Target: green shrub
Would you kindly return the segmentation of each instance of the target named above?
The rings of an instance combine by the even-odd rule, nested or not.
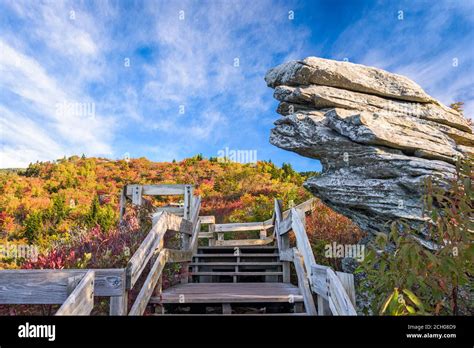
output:
[[[413,231],[403,222],[393,222],[389,234],[382,233],[377,236],[358,272],[364,272],[367,276],[360,290],[374,293],[375,299],[372,304],[374,312],[396,315],[415,314],[450,315],[467,314],[472,310],[469,298],[469,290],[472,286],[474,250],[473,245],[473,193],[472,188],[473,158],[461,160],[457,163],[456,175],[449,179],[439,179],[429,178],[425,184],[426,191],[423,199],[427,222],[421,231]],[[433,246],[431,250],[422,245],[419,237],[423,234],[425,240]],[[407,294],[413,294],[412,298]]]
[[[89,211],[86,217],[86,225],[90,227],[95,227],[93,226],[99,225],[103,231],[107,231],[111,229],[117,222],[117,216],[113,208],[109,205],[101,206],[99,202],[97,195],[93,200]]]
[[[33,243],[40,239],[40,238],[43,233],[44,228],[43,223],[43,215],[41,211],[31,211],[27,216],[24,222],[24,232],[23,236],[27,239],[29,243]]]

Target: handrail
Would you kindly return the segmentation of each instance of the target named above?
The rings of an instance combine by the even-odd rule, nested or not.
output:
[[[215,216],[200,216],[201,223],[205,224],[209,224],[209,232],[200,232],[199,238],[204,238],[209,240],[209,246],[251,246],[266,245],[275,241],[275,236],[278,242],[278,237],[272,234],[268,236],[268,231],[274,227],[275,214],[273,214],[272,218],[259,222],[227,223],[221,223],[215,224]],[[259,239],[240,239],[224,240],[224,233],[241,232],[253,232],[255,231],[260,231]],[[314,198],[312,198],[294,207],[297,210],[305,212],[311,209]],[[290,213],[291,209],[283,211],[281,219],[288,217]]]
[[[193,195],[191,185],[174,185],[168,189],[165,185],[131,185],[124,187],[121,205],[121,215],[124,211],[125,200],[130,192],[134,204],[142,204],[142,194],[185,194],[184,217],[161,211],[157,214],[151,229],[129,261],[126,268],[116,269],[74,270],[6,270],[0,272],[0,303],[7,304],[19,303],[60,304],[64,305],[57,314],[89,314],[92,309],[94,296],[111,296],[110,315],[142,315],[159,281],[166,263],[171,262],[190,262],[197,249],[202,223],[210,223],[210,235],[215,233],[215,221],[213,217],[200,217],[201,198]],[[235,228],[261,228],[265,232],[264,241],[276,239],[280,259],[283,263],[283,282],[289,282],[289,262],[294,262],[299,286],[307,313],[311,315],[317,314],[312,293],[318,295],[318,312],[320,312],[320,302],[325,301],[333,315],[356,315],[352,300],[342,283],[353,281],[352,275],[333,271],[330,267],[317,265],[306,232],[302,215],[311,208],[314,199],[311,199],[282,213],[281,201],[275,200],[275,207],[272,219],[257,223],[233,224],[233,227],[221,227],[220,231],[225,231]],[[151,268],[129,313],[127,304],[128,290],[132,289],[148,264],[151,264]],[[170,230],[181,233],[183,243],[180,250],[164,248],[164,235]],[[295,232],[297,248],[290,248],[289,231]],[[273,226],[273,235],[267,237],[266,231]],[[25,289],[21,291],[11,291],[18,288]],[[30,296],[33,291],[39,296]]]
[[[93,308],[94,302],[94,279],[95,275],[93,270],[88,270],[87,272],[73,289],[71,293],[58,310],[55,315],[90,315]]]
[[[301,215],[304,217],[304,212],[295,207],[290,210],[284,219],[281,210],[281,203],[275,199],[275,226],[274,233],[278,242],[278,246],[281,260],[288,261],[294,261],[297,272],[298,279],[302,278],[307,279],[313,292],[318,295],[322,300],[317,302],[322,306],[324,301],[328,301],[329,307],[333,315],[357,315],[355,308],[345,288],[338,276],[330,267],[319,265],[316,263]],[[296,239],[297,248],[289,249],[289,243],[288,232],[294,231]],[[300,262],[295,255],[298,255],[304,265],[304,269],[296,267]],[[307,209],[307,205],[305,201],[302,205]]]
[[[161,277],[163,270],[167,262],[182,262],[191,261],[194,254],[197,248],[200,225],[199,214],[201,202],[201,197],[190,196],[189,201],[190,209],[189,216],[189,220],[163,211],[161,212],[148,235],[130,260],[127,269],[127,283],[130,289],[136,282],[148,262],[153,258],[155,259],[147,276],[142,287],[133,304],[128,315],[142,315]],[[165,233],[170,229],[179,231],[188,238],[183,238],[182,250],[177,250],[164,248],[163,241]]]

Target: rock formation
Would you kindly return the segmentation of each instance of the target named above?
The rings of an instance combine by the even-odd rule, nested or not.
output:
[[[275,122],[275,128],[271,130],[270,142],[278,147],[320,160],[323,166],[323,174],[309,179],[305,184],[308,189],[332,208],[355,221],[364,231],[377,232],[386,230],[389,222],[401,218],[410,222],[414,227],[422,222],[422,183],[427,176],[448,176],[454,174],[456,157],[474,153],[474,136],[467,120],[458,112],[445,106],[430,96],[419,86],[408,78],[379,69],[351,63],[310,57],[300,61],[292,61],[270,69],[265,78],[267,85],[275,89],[274,96],[279,102],[277,112],[284,116]]]

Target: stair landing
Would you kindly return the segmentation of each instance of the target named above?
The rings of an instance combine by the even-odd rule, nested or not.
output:
[[[261,303],[285,303],[302,302],[303,298],[298,287],[288,283],[188,283],[186,284],[180,284],[169,288],[163,291],[161,297],[152,297],[150,303],[160,304],[183,303]]]

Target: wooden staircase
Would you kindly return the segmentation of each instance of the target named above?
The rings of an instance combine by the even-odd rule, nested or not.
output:
[[[305,314],[302,294],[297,286],[283,282],[283,264],[279,258],[278,248],[274,246],[258,246],[208,246],[198,248],[189,267],[189,283],[180,284],[164,290],[160,296],[151,298],[149,302],[156,305],[160,314],[247,314]]]
[[[151,203],[143,196],[183,196],[183,204],[156,207],[152,219],[152,227],[137,249],[129,259],[125,268],[101,269],[0,270],[0,304],[62,304],[57,314],[90,315],[94,305],[94,297],[110,297],[110,315],[129,315],[134,316],[148,314],[147,308],[155,307],[155,314],[162,315],[203,314],[246,315],[250,314],[281,315],[356,315],[353,275],[335,271],[328,267],[317,263],[305,230],[305,213],[312,211],[312,199],[284,211],[281,202],[276,199],[272,218],[262,222],[252,222],[216,224],[214,216],[200,216],[201,197],[193,195],[193,185],[127,185],[123,188],[120,203],[120,219],[124,216],[128,200],[135,206]],[[180,283],[162,290],[164,266],[179,263],[189,271]],[[173,243],[166,244],[166,236],[172,237]],[[133,303],[130,308],[129,295],[133,295]]]
[[[274,246],[210,246],[208,247],[200,247],[194,256],[193,261],[190,265],[190,273],[191,281],[199,283],[227,283],[231,282],[235,283],[248,282],[275,282],[282,281],[282,264],[279,260],[278,248]]]
[[[123,189],[122,212],[127,199],[132,199],[132,204],[142,205],[142,195],[184,195],[183,207],[159,207],[153,217],[153,228],[129,261],[126,270],[126,289],[132,289],[146,267],[150,263],[150,270],[130,311],[122,305],[129,315],[143,315],[147,307],[154,306],[156,315],[210,314],[237,315],[241,314],[316,315],[356,315],[352,275],[334,271],[328,267],[316,263],[305,229],[305,214],[312,209],[313,199],[311,199],[283,212],[281,202],[276,200],[272,219],[260,222],[252,222],[216,224],[214,216],[200,216],[201,197],[194,196],[192,185],[129,185]],[[181,283],[162,290],[164,266],[169,263],[181,263],[188,272]],[[164,238],[168,231],[173,231],[180,236],[182,245],[171,249],[164,246]],[[294,238],[290,244],[290,233]],[[292,284],[291,271],[294,277]],[[126,299],[126,293],[121,299]]]

